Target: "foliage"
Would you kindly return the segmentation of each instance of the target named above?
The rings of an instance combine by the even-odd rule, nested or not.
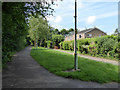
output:
[[[45,18],[48,15],[52,15],[54,10],[51,7],[51,6],[53,3],[52,4],[48,3],[47,4],[47,0],[43,0],[46,2],[41,1],[39,2],[20,2],[22,3],[18,2],[2,2],[2,58],[3,64],[9,61],[10,61],[12,55],[12,51],[13,52],[20,50],[25,47],[25,45],[29,44],[30,38],[27,37],[28,33],[28,22],[29,18],[31,15],[37,18],[40,16],[38,15],[40,15]],[[27,40],[27,44],[26,42]]]
[[[61,49],[68,50],[73,50],[74,48],[74,41],[65,41],[60,43]]]
[[[52,34],[60,35],[60,33],[58,29],[54,29],[53,31],[52,29]]]
[[[51,2],[53,3],[49,3],[48,0],[43,0],[45,1],[35,2],[27,2],[25,6],[26,7],[29,9],[25,12],[29,15],[27,16],[31,15],[35,17],[39,17],[39,15],[40,15],[45,18],[47,17],[45,16],[52,15],[53,15],[54,9],[50,7],[53,5],[54,5],[54,1]]]
[[[102,37],[98,39],[97,43],[98,47],[96,48],[98,48],[98,52],[101,54],[103,54],[107,55],[107,52],[111,51],[112,49],[113,51],[113,47],[116,41],[113,39],[105,37]]]
[[[36,40],[38,43],[38,40],[41,40],[41,42],[45,39],[46,39],[49,32],[49,29],[47,21],[42,18],[43,17],[36,18],[31,16],[29,23],[29,29],[30,27],[29,31],[29,35],[30,37],[34,42],[35,44]]]
[[[66,29],[62,29],[60,32],[62,36],[63,35],[64,36],[69,33]]]
[[[90,43],[90,39],[80,39],[82,40],[77,40],[77,46],[78,50],[82,53],[83,51],[87,52],[86,47],[85,49],[83,45],[89,45]]]
[[[25,44],[26,44],[26,40],[25,40],[27,33],[27,29],[28,27],[25,20],[26,17],[24,11],[27,9],[23,6],[25,6],[25,3],[12,3],[8,2],[10,3],[3,2],[2,5],[2,11],[3,9],[2,16],[2,55],[3,53],[2,57],[3,63],[7,63],[5,62],[10,61],[11,57],[11,53],[13,52],[21,49],[24,48]]]
[[[94,56],[110,57],[114,58],[119,59],[120,54],[119,56],[118,52],[119,54],[119,49],[118,36],[112,35],[107,35],[105,36],[93,38],[89,38],[77,40],[77,48],[80,53],[84,54],[88,54]],[[73,50],[74,46],[74,41],[65,41],[60,43],[61,49],[66,50]]]
[[[52,44],[51,46],[52,41],[46,41],[47,45],[47,48],[52,48]]]
[[[72,29],[71,27],[68,31],[69,33],[74,31],[73,27]]]
[[[87,59],[80,57],[78,57],[78,67],[80,70],[81,71],[68,72],[64,72],[64,71],[73,69],[74,67],[73,55],[72,55],[65,53],[49,49],[43,48],[39,48],[36,50],[34,50],[34,47],[31,52],[31,55],[38,63],[51,72],[57,75],[58,75],[68,78],[79,79],[85,81],[90,81],[102,83],[113,82],[118,82],[118,66],[106,63],[100,62],[95,61]]]
[[[64,41],[64,36],[60,35],[52,35],[52,37],[53,45],[58,46],[59,46],[59,43],[63,41]]]

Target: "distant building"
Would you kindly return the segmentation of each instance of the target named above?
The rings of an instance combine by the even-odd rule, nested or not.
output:
[[[108,34],[106,34],[106,33],[99,29],[95,27],[93,28],[91,28],[80,31],[78,31],[77,35],[77,39],[91,38],[96,37],[100,37]],[[74,40],[74,33],[71,33],[71,34],[65,37],[65,41],[69,41]]]

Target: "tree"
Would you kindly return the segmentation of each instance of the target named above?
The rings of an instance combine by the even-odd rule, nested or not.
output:
[[[72,29],[71,27],[68,31],[69,33],[74,31],[73,27]]]
[[[58,29],[53,29],[52,31],[52,35],[53,34],[59,35],[60,33]]]
[[[66,29],[62,29],[60,32],[60,34],[66,36],[64,35],[69,34],[67,30]]]
[[[59,46],[59,43],[63,41],[64,41],[64,36],[60,35],[52,35],[52,37],[53,45],[58,46]]]
[[[40,41],[40,46],[41,44],[43,40],[43,39],[47,39],[47,34],[49,33],[49,29],[47,21],[42,18],[43,17],[36,18],[32,16],[31,17],[29,22],[29,26],[30,30],[29,28],[29,34],[30,38],[34,41],[34,45],[36,46],[36,41],[37,43],[39,39]]]
[[[28,32],[28,22],[30,15],[30,14],[34,16],[34,17],[38,17],[40,15],[44,17],[45,19],[46,15],[52,15],[54,10],[51,7],[52,4],[48,3],[47,4],[47,0],[43,0],[46,2],[39,1],[41,2],[27,2],[29,3],[23,2],[2,2],[2,57],[3,63],[4,63],[8,62],[11,58],[11,52],[12,52],[22,49],[26,44],[26,39]]]
[[[119,33],[118,29],[117,28],[114,32],[114,35],[118,35]]]

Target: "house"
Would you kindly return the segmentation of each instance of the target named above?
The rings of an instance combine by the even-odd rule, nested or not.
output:
[[[108,34],[106,34],[106,33],[99,29],[95,27],[94,28],[90,28],[85,30],[79,31],[77,33],[77,39],[83,39],[87,38],[100,37]],[[74,40],[74,33],[71,33],[71,34],[65,37],[65,41],[69,41]]]

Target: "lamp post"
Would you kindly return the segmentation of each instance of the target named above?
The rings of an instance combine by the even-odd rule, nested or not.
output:
[[[75,35],[74,42],[74,69],[77,70],[78,69],[78,65],[77,52],[77,39],[76,41],[77,37],[76,38],[77,30],[77,0],[75,0],[75,24],[74,37]]]

